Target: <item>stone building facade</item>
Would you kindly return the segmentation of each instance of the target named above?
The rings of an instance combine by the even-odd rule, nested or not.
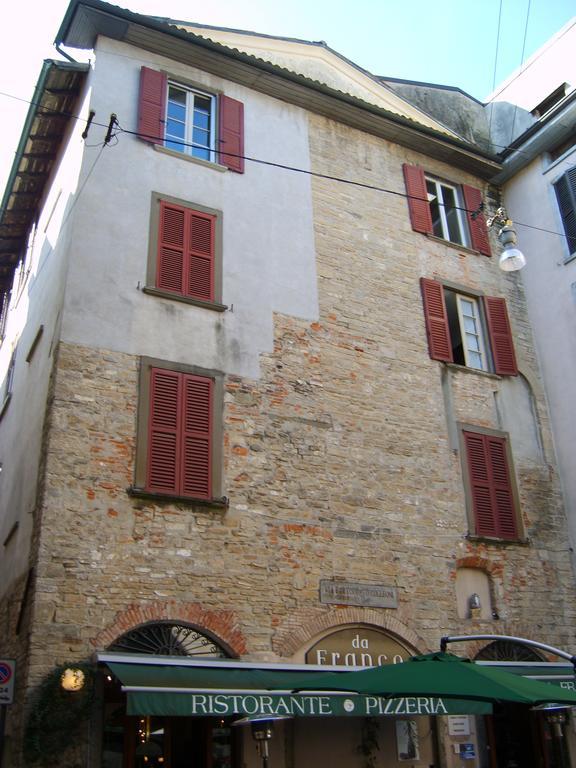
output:
[[[570,649],[574,643],[574,588],[563,503],[521,278],[498,270],[497,260],[478,251],[464,203],[454,209],[465,244],[414,229],[406,168],[425,168],[426,178],[455,190],[473,188],[491,205],[499,159],[475,147],[368,77],[347,96],[334,86],[350,76],[349,63],[322,47],[322,65],[332,69],[324,85],[288,71],[271,42],[270,64],[228,47],[213,29],[213,40],[108,6],[75,0],[59,34],[61,44],[87,48],[87,20],[96,44],[95,63],[78,89],[77,113],[85,119],[62,137],[63,164],[46,177],[46,189],[35,242],[28,248],[30,312],[21,327],[9,316],[4,345],[18,350],[13,386],[0,423],[0,444],[9,494],[2,501],[5,558],[2,657],[17,659],[16,697],[7,717],[7,766],[28,765],[20,750],[39,685],[58,665],[95,661],[132,631],[170,624],[192,629],[231,657],[255,663],[303,664],[313,644],[344,631],[379,633],[410,653],[436,651],[443,635],[482,634],[523,637]],[[245,156],[303,169],[304,174],[247,160],[241,174],[220,162],[195,160],[117,129],[117,148],[104,143],[107,115],[114,111],[123,127],[136,126],[140,67],[167,72],[198,92],[224,93],[244,104]],[[148,406],[145,395],[150,368],[213,381],[212,494],[158,493],[138,483]],[[221,298],[219,307],[157,294],[147,279],[148,254],[155,251],[154,207],[158,198],[187,204],[221,221]],[[310,719],[284,725],[272,746],[275,765],[305,767],[321,757],[336,764],[361,766],[366,722],[352,719],[319,727]],[[431,281],[445,302],[470,300],[485,366],[432,359],[421,279]],[[486,534],[479,528],[466,433],[501,449],[509,480],[497,487],[512,506],[512,532]],[[90,723],[57,765],[143,765],[125,726],[123,747],[108,741],[101,680]],[[518,371],[500,374],[485,296],[505,300]],[[417,764],[456,765],[446,724],[421,718]],[[357,597],[354,605],[321,599],[321,582],[392,588],[396,601],[383,608]],[[35,440],[38,462],[11,466],[8,452],[24,419]],[[252,743],[236,736],[229,763],[199,752],[193,765],[257,765]],[[376,723],[381,743],[375,765],[401,764],[390,718]],[[101,157],[87,147],[78,163],[66,162],[92,108],[96,113],[92,139],[102,144]],[[487,765],[481,724],[470,726],[477,765]],[[26,508],[14,509],[15,489],[24,483],[30,492]],[[488,644],[477,641],[457,648],[473,657]],[[39,379],[38,406],[22,396]],[[109,31],[106,16],[126,25],[123,33]],[[164,753],[174,768],[180,764],[175,745]],[[548,765],[544,750],[533,765]],[[42,324],[33,359],[28,354]],[[60,225],[51,237],[55,209]],[[294,49],[292,63],[307,54]]]

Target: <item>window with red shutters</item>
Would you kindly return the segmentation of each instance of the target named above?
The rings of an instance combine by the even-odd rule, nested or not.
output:
[[[142,140],[155,144],[162,144],[171,150],[212,162],[217,162],[238,173],[244,173],[244,103],[223,94],[217,99],[214,95],[168,80],[166,75],[148,67],[141,67],[138,118],[138,134]]]
[[[442,284],[431,279],[421,278],[421,287],[430,358],[447,362],[453,362],[453,355],[450,334]]]
[[[484,215],[481,209],[482,203],[482,194],[479,189],[463,184],[462,189],[466,211],[466,216],[470,234],[472,248],[487,256],[491,256],[491,250],[488,232],[488,229]]]
[[[419,232],[433,234],[433,229],[432,220],[426,185],[426,181],[423,169],[418,166],[403,164],[403,170],[412,229]]]
[[[505,300],[498,297],[480,297],[456,291],[436,280],[420,278],[429,353],[432,359],[454,363],[479,370],[491,371],[501,375],[518,375],[511,328]]]
[[[156,288],[207,302],[215,302],[215,232],[216,216],[161,200],[158,233]]]
[[[167,369],[150,368],[148,432],[148,444],[146,466],[146,491],[156,493],[210,500],[212,492],[212,459],[213,389],[214,383],[212,379]]]
[[[428,175],[422,167],[408,164],[403,164],[403,171],[411,224],[414,231],[435,236],[458,245],[466,245],[489,257],[491,253],[487,224],[481,211],[482,195],[481,190],[468,185],[457,186]]]
[[[502,375],[517,375],[518,372],[511,329],[505,300],[497,297],[484,297],[485,312],[493,355],[495,372]]]
[[[141,67],[138,118],[138,134],[141,139],[150,143],[159,143],[163,141],[164,137],[167,85],[167,77],[162,73],[146,67]]]
[[[240,173],[244,173],[244,108],[243,103],[222,94],[219,99],[219,148],[221,152],[219,156],[219,161],[231,170]]]
[[[503,437],[464,430],[463,432],[471,507],[473,514],[476,535],[516,541],[519,537],[512,479],[507,454],[507,440]]]

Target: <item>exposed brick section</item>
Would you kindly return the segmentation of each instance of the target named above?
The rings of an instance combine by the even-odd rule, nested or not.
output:
[[[224,491],[231,504],[223,511],[186,503],[129,497],[125,489],[133,482],[138,396],[138,360],[134,355],[71,344],[61,344],[48,423],[38,543],[37,583],[30,638],[30,684],[60,661],[86,658],[135,625],[160,619],[183,620],[208,631],[238,656],[264,661],[292,657],[323,631],[360,622],[388,630],[420,651],[436,649],[442,635],[486,632],[539,638],[564,649],[576,645],[576,601],[560,488],[554,465],[549,426],[519,278],[500,272],[496,261],[412,232],[405,198],[315,178],[312,182],[320,316],[314,322],[282,315],[274,316],[274,350],[261,358],[260,378],[248,381],[225,370],[224,439]],[[494,543],[470,540],[460,457],[450,438],[449,425],[457,421],[497,429],[501,427],[495,401],[504,386],[503,379],[445,367],[429,358],[419,286],[420,276],[441,279],[506,298],[520,367],[532,387],[545,459],[515,460],[522,517],[529,543]],[[478,186],[477,179],[397,146],[318,117],[310,117],[310,144],[313,170],[403,192],[402,162],[418,163],[444,179]],[[454,573],[462,565],[485,568],[491,576],[498,621],[460,620],[457,614]],[[328,578],[389,585],[398,589],[397,610],[320,605],[319,581]],[[191,342],[188,363],[197,365]]]
[[[118,613],[111,625],[97,635],[91,642],[98,649],[104,649],[111,644],[122,634],[135,627],[150,622],[165,620],[180,621],[190,623],[207,632],[215,635],[228,653],[233,656],[239,656],[246,653],[246,644],[233,613],[229,611],[210,611],[203,609],[201,605],[195,603],[191,604],[173,600],[156,602],[144,605],[131,605],[125,610]]]
[[[298,650],[312,645],[315,637],[331,629],[349,624],[363,624],[376,627],[387,631],[397,636],[413,647],[417,652],[424,652],[428,650],[424,641],[409,627],[403,624],[395,617],[391,613],[351,606],[342,606],[338,608],[331,607],[327,612],[318,613],[317,617],[305,620],[300,623],[298,613],[288,618],[284,627],[279,629],[273,640],[273,646],[276,653],[279,657],[289,657],[295,654]]]

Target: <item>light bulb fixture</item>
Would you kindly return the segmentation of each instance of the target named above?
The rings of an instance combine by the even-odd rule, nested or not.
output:
[[[61,688],[67,691],[79,691],[84,687],[85,679],[85,673],[80,669],[72,668],[66,668],[63,672],[60,679]]]
[[[513,221],[509,218],[504,207],[499,207],[494,215],[488,218],[486,222],[489,228],[495,225],[499,226],[498,238],[503,247],[503,251],[499,260],[499,267],[505,272],[517,271],[523,268],[526,264],[526,260],[524,254],[516,247],[517,243],[517,239],[516,232],[513,225]]]

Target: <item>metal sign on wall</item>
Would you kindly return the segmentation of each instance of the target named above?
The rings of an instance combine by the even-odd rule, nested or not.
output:
[[[322,579],[320,583],[320,602],[330,604],[353,605],[369,607],[398,608],[397,587],[383,585],[347,582],[336,580]]]
[[[16,662],[10,659],[0,659],[0,705],[13,704],[15,670]]]
[[[306,663],[320,665],[330,665],[354,667],[367,667],[387,664],[400,663],[408,659],[413,654],[410,650],[402,645],[397,639],[382,631],[366,627],[357,626],[338,630],[323,638],[308,650],[305,657]]]

